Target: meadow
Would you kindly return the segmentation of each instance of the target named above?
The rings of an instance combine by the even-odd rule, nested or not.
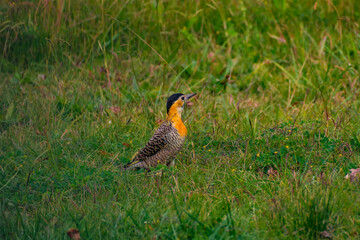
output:
[[[143,0],[53,0],[38,0],[20,1],[4,0],[0,5],[0,239],[68,239],[68,229],[78,229],[81,239],[360,239],[360,180],[344,178],[352,169],[360,168],[360,5],[358,0],[199,0],[195,1]],[[143,171],[122,171],[122,167],[147,142],[166,115],[166,98],[176,92],[199,94],[185,108],[183,118],[189,132],[183,151],[176,157],[176,167],[162,169],[162,175],[147,174]]]

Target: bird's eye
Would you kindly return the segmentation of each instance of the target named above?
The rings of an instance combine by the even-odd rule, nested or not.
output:
[[[182,100],[184,100],[184,97],[181,97]]]

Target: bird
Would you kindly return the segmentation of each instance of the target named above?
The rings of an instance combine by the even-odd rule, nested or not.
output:
[[[187,101],[197,94],[195,93],[186,95],[181,93],[175,93],[169,97],[166,104],[167,116],[165,121],[160,126],[145,146],[137,152],[129,163],[124,166],[124,170],[135,169],[144,169],[150,171],[150,168],[154,168],[159,164],[170,166],[174,166],[176,162],[174,158],[183,147],[185,139],[187,135],[187,130],[181,118],[184,107]]]

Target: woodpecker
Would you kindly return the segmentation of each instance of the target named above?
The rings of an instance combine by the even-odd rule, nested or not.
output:
[[[168,98],[166,106],[167,110],[167,117],[164,123],[163,122],[146,145],[138,152],[134,156],[131,162],[125,165],[124,169],[144,169],[149,170],[150,167],[155,167],[159,164],[170,166],[174,166],[175,162],[174,158],[182,148],[187,134],[187,129],[182,121],[181,116],[184,106],[190,98],[196,95],[196,93],[185,95],[181,93],[177,93],[172,95]]]

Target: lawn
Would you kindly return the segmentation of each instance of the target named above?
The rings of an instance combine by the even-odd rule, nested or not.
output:
[[[20,1],[4,0],[0,5],[0,239],[69,239],[67,231],[77,229],[83,239],[360,239],[360,179],[345,179],[352,169],[360,168],[360,5],[357,0],[225,0],[221,1],[109,0],[40,0]],[[183,119],[189,131],[184,148],[176,158],[176,166],[162,170],[162,174],[149,174],[142,171],[125,171],[121,168],[147,142],[166,115],[166,100],[172,93],[199,93],[184,110]]]

